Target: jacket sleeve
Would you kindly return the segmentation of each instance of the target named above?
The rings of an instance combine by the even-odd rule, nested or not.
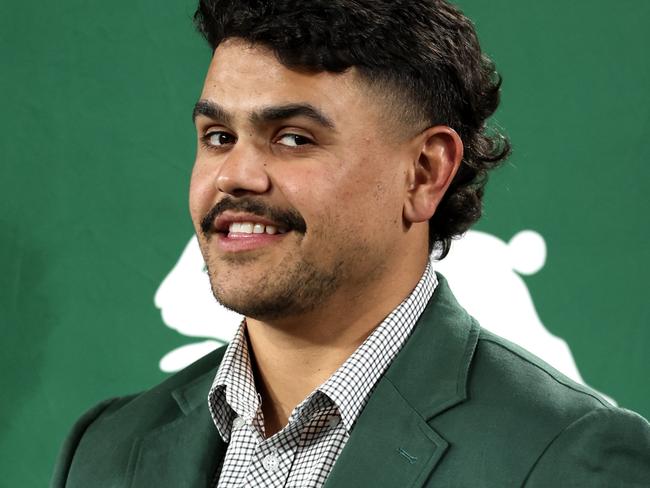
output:
[[[50,488],[63,488],[65,487],[69,471],[78,445],[81,439],[89,426],[102,415],[104,411],[120,398],[113,398],[101,402],[89,410],[80,417],[74,425],[64,442],[59,453],[51,480],[50,484]]]
[[[546,448],[533,467],[524,483],[526,488],[571,487],[584,487],[595,488],[599,487],[644,488],[650,487],[650,424],[638,414],[624,409],[614,408],[599,408],[589,412],[564,429]]]

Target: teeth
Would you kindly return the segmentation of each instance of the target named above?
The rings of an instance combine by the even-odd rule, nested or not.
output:
[[[245,222],[240,224],[240,233],[247,233],[249,234],[253,232],[254,223]]]
[[[229,233],[259,234],[265,233],[271,235],[273,235],[277,233],[282,234],[287,232],[287,230],[273,225],[269,225],[265,226],[261,224],[257,223],[249,222],[232,222],[229,227]]]

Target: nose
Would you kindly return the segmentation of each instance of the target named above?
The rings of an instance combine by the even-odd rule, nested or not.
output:
[[[266,192],[270,189],[270,181],[269,176],[266,170],[266,163],[263,155],[254,148],[234,147],[230,152],[218,171],[215,182],[217,189],[222,192],[235,196],[240,196],[249,193],[262,194]]]

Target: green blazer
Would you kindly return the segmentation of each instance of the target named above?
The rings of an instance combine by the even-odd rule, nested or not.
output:
[[[441,282],[406,344],[377,385],[326,483],[326,488],[389,487],[404,488],[427,487],[650,487],[650,427],[647,421],[633,412],[611,406],[591,390],[577,384],[526,351],[484,330],[456,302],[445,280],[439,276]],[[224,351],[222,347],[142,394],[105,401],[82,416],[64,443],[50,487],[87,488],[188,488],[211,486],[213,475],[226,450],[208,413],[207,395]]]

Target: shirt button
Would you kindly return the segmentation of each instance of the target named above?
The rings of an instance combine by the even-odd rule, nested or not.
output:
[[[245,421],[242,417],[236,417],[233,422],[233,428],[234,430],[239,429],[244,426],[246,422]]]
[[[278,469],[280,462],[280,461],[277,455],[273,454],[269,454],[263,459],[262,463],[265,469],[272,472]]]
[[[339,417],[337,416],[332,416],[328,421],[328,426],[331,428],[333,428],[337,426],[339,422]]]

